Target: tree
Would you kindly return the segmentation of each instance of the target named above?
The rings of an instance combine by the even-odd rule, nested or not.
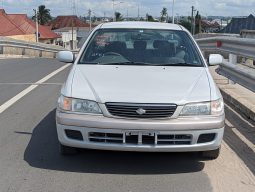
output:
[[[115,12],[115,15],[116,21],[123,21],[123,18],[120,12]]]
[[[154,17],[153,19],[152,15],[146,14],[147,21],[151,22],[155,22]]]
[[[52,17],[50,13],[50,9],[46,9],[45,5],[40,5],[38,8],[38,22],[40,25],[44,25],[53,19],[52,18]],[[35,20],[35,16],[33,16],[32,19]]]
[[[191,21],[190,20],[184,21],[186,20],[182,20],[178,23],[181,25],[191,32]]]
[[[95,16],[93,16],[91,20],[93,24],[94,23],[97,21],[97,17]]]
[[[168,14],[167,12],[167,8],[163,7],[162,12],[161,10],[161,15],[160,20],[161,22],[166,21],[166,18]]]
[[[195,17],[195,28],[196,26],[195,30],[195,34],[201,33],[202,31],[201,24],[201,20],[202,18],[200,14],[199,15],[199,11],[197,11],[197,13]]]

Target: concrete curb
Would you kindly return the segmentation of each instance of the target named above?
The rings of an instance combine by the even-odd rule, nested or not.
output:
[[[245,115],[247,118],[253,120],[255,123],[255,106],[245,99],[238,97],[237,97],[227,89],[221,88],[220,86],[220,90],[225,101],[233,106],[237,111],[241,112],[241,114]]]
[[[10,59],[23,58],[33,58],[28,56],[22,55],[14,55],[0,54],[0,59]]]
[[[251,120],[255,122],[255,93],[237,84],[229,83],[229,80],[225,77],[217,73],[216,74],[217,66],[213,67],[210,67],[209,69],[212,75],[215,82],[219,88],[226,103],[229,104],[244,116]]]

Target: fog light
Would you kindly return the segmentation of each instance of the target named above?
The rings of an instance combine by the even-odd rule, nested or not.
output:
[[[83,137],[80,131],[70,130],[65,130],[65,133],[68,138],[71,139],[83,141]]]
[[[207,143],[213,141],[215,139],[216,135],[215,133],[211,133],[207,134],[201,134],[198,139],[198,142],[196,143]]]

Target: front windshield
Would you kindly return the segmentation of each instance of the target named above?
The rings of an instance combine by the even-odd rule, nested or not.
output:
[[[99,29],[94,34],[80,59],[79,64],[88,64],[111,65],[122,65],[169,65],[202,67],[203,65],[197,49],[188,34],[184,31],[168,30],[129,29]]]

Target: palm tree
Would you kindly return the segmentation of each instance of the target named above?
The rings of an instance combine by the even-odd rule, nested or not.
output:
[[[161,15],[160,20],[162,23],[165,19],[166,21],[167,14],[168,16],[167,9],[168,8],[163,7],[162,12],[161,10]]]
[[[123,18],[120,12],[115,12],[115,15],[116,21],[123,21]]]
[[[50,9],[46,9],[45,5],[40,5],[38,8],[38,23],[41,25],[45,25],[47,23],[52,20],[52,17],[50,13]],[[35,16],[34,15],[32,19],[35,20]]]
[[[152,15],[146,14],[147,21],[151,22],[155,22],[155,21]]]
[[[195,28],[196,26],[195,31],[196,35],[197,33],[201,33],[202,32],[201,23],[202,18],[200,14],[199,15],[199,11],[197,11],[197,13],[195,17]]]

